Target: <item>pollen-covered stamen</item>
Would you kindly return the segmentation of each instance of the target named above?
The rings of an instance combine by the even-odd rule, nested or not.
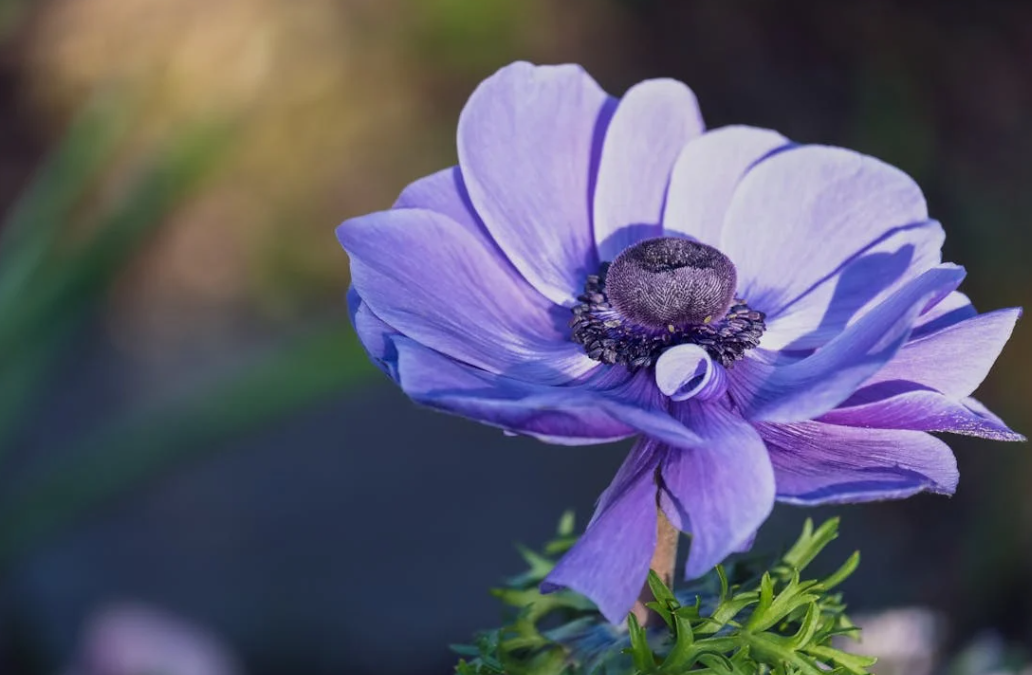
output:
[[[732,263],[716,249],[682,239],[656,239],[642,242],[621,253],[613,264],[603,263],[598,274],[589,276],[571,322],[573,341],[583,345],[589,357],[607,364],[622,364],[633,370],[651,366],[663,351],[674,345],[689,343],[701,345],[723,367],[729,367],[749,349],[757,346],[765,328],[763,313],[752,309],[742,300],[734,298],[736,275]],[[651,287],[656,297],[647,295]],[[619,308],[613,294],[620,298]],[[622,261],[623,270],[616,264]]]

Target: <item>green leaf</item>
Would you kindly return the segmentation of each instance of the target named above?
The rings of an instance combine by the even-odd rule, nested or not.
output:
[[[820,611],[816,602],[811,602],[808,606],[805,616],[795,636],[793,636],[787,644],[788,648],[798,650],[807,645],[813,640],[820,623]]]
[[[742,670],[739,666],[730,659],[722,654],[716,653],[706,653],[699,656],[698,661],[710,669],[714,674],[723,675],[752,675]]]
[[[856,550],[838,570],[821,581],[821,587],[826,590],[830,590],[840,584],[854,572],[858,568],[860,561],[860,552]]]
[[[757,619],[755,614],[748,627],[751,630],[764,630],[778,623],[800,608],[819,599],[818,594],[808,592],[817,585],[817,581],[800,582],[797,572],[785,589],[778,593],[762,617]]]
[[[696,629],[696,633],[716,633],[729,623],[747,607],[759,601],[759,593],[755,591],[741,593],[732,597],[720,604],[711,617],[704,617],[705,625]]]
[[[449,650],[463,656],[477,657],[480,653],[480,651],[475,645],[453,644],[449,646]]]
[[[531,580],[535,583],[543,579],[551,572],[555,565],[553,561],[538,553],[522,545],[517,545],[517,549],[525,561],[531,568],[520,577]]]
[[[573,510],[566,510],[561,516],[557,530],[558,536],[564,538],[573,536],[575,524],[575,514]]]
[[[807,519],[802,535],[793,546],[783,557],[784,563],[792,570],[799,572],[803,571],[816,556],[822,551],[824,547],[838,536],[837,530],[839,523],[839,518],[831,518],[824,523],[814,532],[812,520]]]
[[[692,613],[679,610],[673,613],[673,627],[675,642],[673,647],[663,663],[664,670],[675,672],[686,669],[692,665],[698,653],[696,647],[694,635],[691,625],[691,617]]]
[[[718,564],[715,569],[717,575],[720,583],[719,602],[722,603],[727,599],[729,592],[729,584],[726,572],[723,566]]]
[[[758,603],[745,627],[748,631],[761,630],[760,624],[770,625],[774,622],[768,622],[768,614],[773,603],[774,597],[774,586],[770,574],[765,572],[761,578]]]
[[[526,667],[520,670],[528,675],[560,675],[566,668],[566,660],[565,655],[561,649],[553,648],[545,651],[537,655],[528,661]]]
[[[769,665],[775,666],[780,665],[794,665],[802,675],[825,675],[825,673],[812,662],[786,646],[778,637],[764,633],[754,634],[744,633],[740,636],[751,647],[751,651],[754,657],[760,657]]]
[[[876,663],[878,658],[849,653],[828,646],[816,645],[811,645],[804,650],[810,654],[828,662],[835,663],[854,675],[867,675],[867,668]]]
[[[629,649],[623,651],[630,654],[637,670],[646,673],[652,672],[656,667],[655,657],[648,643],[646,631],[640,625],[633,613],[628,615],[628,629],[631,645]]]
[[[675,608],[680,606],[674,595],[655,571],[650,569],[648,574],[647,583],[656,601],[668,607]]]

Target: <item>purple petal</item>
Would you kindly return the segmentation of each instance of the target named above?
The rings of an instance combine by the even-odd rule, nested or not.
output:
[[[976,316],[977,312],[968,297],[959,291],[954,291],[923,313],[915,324],[915,328],[911,338],[915,339]]]
[[[1008,429],[1007,425],[999,417],[989,410],[986,406],[976,399],[970,396],[962,399],[961,403],[973,412],[982,418],[990,421],[998,428]],[[1012,431],[1017,438],[1008,438],[1003,440],[1018,440],[1023,441],[1028,439]]]
[[[606,412],[618,420],[657,440],[676,446],[697,447],[704,442],[695,431],[686,427],[681,421],[675,419],[659,406],[619,405],[611,399],[607,398],[604,402],[597,404],[605,406]]]
[[[920,387],[913,382],[891,381],[862,388],[841,406],[823,415],[819,420],[830,424],[867,428],[946,432],[1004,441],[1023,441],[1024,437],[1011,430],[1003,421],[980,406],[976,408],[963,400],[954,400],[936,391]]]
[[[908,175],[876,159],[843,149],[821,146],[799,146],[782,151],[755,165],[738,184],[728,209],[720,248],[738,266],[740,294],[754,307],[773,316],[861,250],[893,228],[927,220],[926,204],[919,188]]]
[[[588,528],[571,550],[565,554],[541,585],[542,592],[551,592],[563,588],[569,588],[586,596],[594,602],[608,621],[615,624],[624,620],[644,586],[657,537],[657,513],[654,471],[662,455],[662,446],[648,439],[640,439],[615,479],[604,495]]]
[[[594,514],[588,524],[588,528],[606,511],[643,472],[650,472],[654,473],[659,464],[659,459],[666,451],[665,446],[658,442],[646,437],[640,437],[635,442],[626,458],[607,487],[596,500],[596,506]]]
[[[397,355],[392,339],[399,335],[397,331],[390,327],[372,312],[352,286],[348,289],[347,299],[351,321],[360,341],[370,358],[383,372],[396,381],[397,377],[396,367]]]
[[[537,67],[521,61],[504,67],[477,87],[460,115],[458,134],[458,153],[463,176],[473,205],[498,245],[531,284],[556,304],[571,304],[582,289],[584,278],[599,268],[589,216],[592,161],[598,126],[606,123],[612,100],[579,66],[570,65]]]
[[[661,217],[667,186],[675,160],[684,144],[705,130],[695,96],[687,86],[673,79],[645,80],[631,88],[620,101],[606,132],[594,198],[594,234],[600,260],[611,261],[624,249],[642,239],[661,236]]]
[[[787,365],[766,364],[749,357],[737,364],[732,374],[731,387],[744,415],[749,419],[760,421],[788,422],[812,419],[830,410],[851,396],[859,386],[892,359],[907,340],[915,320],[931,301],[943,296],[957,286],[964,277],[964,269],[951,265],[944,265],[926,272],[902,288],[812,355]]]
[[[777,481],[777,497],[779,501],[803,505],[842,503],[904,498],[922,491],[952,494],[957,486],[958,472],[954,455],[943,442],[926,433],[910,431],[888,431],[835,426],[816,422],[786,425],[761,425],[760,431],[769,449]]]
[[[662,502],[665,512],[675,526],[692,533],[692,541],[685,572],[688,579],[701,576],[733,552],[745,546],[770,513],[774,499],[774,476],[764,443],[754,428],[741,418],[718,405],[687,401],[677,406],[677,414],[687,426],[704,438],[705,444],[693,447],[673,447],[669,449],[662,470],[664,490]]]
[[[637,430],[611,415],[609,406],[620,407],[620,402],[608,402],[598,393],[586,387],[560,387],[535,384],[506,377],[469,367],[404,337],[398,337],[393,340],[397,353],[398,381],[403,390],[415,401],[436,409],[469,418],[516,433],[529,435],[551,443],[575,445],[609,442],[633,435]]]
[[[710,131],[690,141],[681,151],[672,172],[663,218],[663,229],[668,233],[681,234],[719,248],[725,216],[738,182],[751,166],[778,148],[785,146],[789,141],[778,133],[769,130],[743,126],[728,126]]]
[[[645,370],[631,376],[626,370],[600,371],[571,385],[561,386],[542,385],[506,377],[469,367],[404,337],[395,337],[392,342],[398,353],[398,382],[408,395],[422,404],[473,419],[514,432],[528,434],[549,442],[565,444],[585,444],[616,440],[640,432],[667,443],[683,445],[700,445],[703,440],[665,410],[665,401]]]
[[[656,382],[659,390],[673,400],[678,401],[694,398],[701,400],[709,400],[722,396],[728,386],[726,372],[722,366],[713,362],[707,351],[698,345],[685,344],[672,347],[663,352],[656,364]]]
[[[751,536],[746,539],[743,543],[734,549],[733,553],[745,553],[751,550],[752,546],[754,545],[757,532],[754,532]]]
[[[564,382],[587,373],[599,365],[568,339],[564,313],[535,291],[511,267],[474,234],[446,216],[424,209],[397,209],[348,220],[337,229],[338,237],[351,258],[352,284],[376,316],[400,332],[436,350],[474,366],[513,377],[551,383]]]
[[[392,208],[397,209],[410,209],[414,208],[430,210],[448,217],[485,241],[492,241],[472,206],[459,167],[453,166],[417,180],[407,186],[399,196]]]
[[[846,263],[768,320],[761,344],[766,349],[806,350],[820,347],[903,285],[941,262],[941,246],[946,236],[938,222],[927,221],[896,229],[856,254]]]
[[[956,399],[970,394],[982,383],[1010,337],[1017,319],[1021,316],[1021,308],[1010,308],[979,315],[909,342],[870,380],[869,384],[898,380],[916,382]]]

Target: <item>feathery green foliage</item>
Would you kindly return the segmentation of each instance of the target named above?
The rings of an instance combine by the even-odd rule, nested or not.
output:
[[[455,671],[460,675],[674,675],[682,673],[707,673],[716,675],[867,675],[875,659],[846,652],[831,646],[834,635],[857,636],[858,632],[846,615],[842,596],[833,590],[858,567],[859,553],[854,553],[836,572],[822,579],[803,579],[803,572],[828,543],[837,537],[838,519],[830,519],[816,529],[808,519],[796,544],[760,574],[749,560],[717,569],[675,593],[652,572],[647,580],[656,600],[647,605],[666,624],[658,629],[641,627],[633,615],[629,615],[625,629],[608,625],[589,601],[570,591],[541,596],[536,587],[554,566],[554,558],[573,546],[572,517],[565,515],[557,539],[546,546],[544,552],[521,551],[531,568],[493,593],[517,611],[513,622],[497,630],[480,633],[473,644],[453,647],[463,657]]]

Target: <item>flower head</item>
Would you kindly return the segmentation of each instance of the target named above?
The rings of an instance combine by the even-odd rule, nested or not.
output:
[[[942,227],[929,217],[921,189],[904,173],[873,158],[840,148],[793,144],[774,131],[740,126],[705,130],[693,93],[676,80],[646,80],[614,100],[579,67],[514,63],[485,80],[471,96],[458,122],[458,165],[409,184],[392,209],[346,221],[336,233],[351,259],[353,324],[372,359],[416,402],[549,442],[576,445],[638,437],[627,460],[601,498],[587,532],[547,578],[545,588],[570,587],[590,597],[611,621],[621,621],[643,587],[656,537],[658,508],[692,539],[686,575],[696,577],[748,543],[777,500],[806,505],[906,497],[920,491],[953,493],[958,477],[955,459],[946,444],[925,432],[946,431],[1004,440],[1022,438],[971,397],[1002,349],[1021,310],[1010,309],[979,315],[958,288],[964,269],[941,261]]]

